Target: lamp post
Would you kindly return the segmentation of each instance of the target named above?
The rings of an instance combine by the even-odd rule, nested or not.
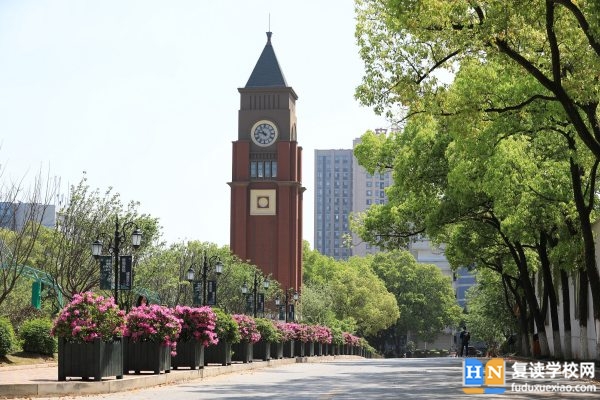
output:
[[[211,257],[207,257],[206,250],[204,250],[203,255],[203,263],[202,268],[200,273],[201,277],[202,287],[202,304],[203,306],[207,305],[207,279],[210,269],[214,268],[217,275],[221,274],[223,269],[223,265],[217,254]],[[198,266],[193,262],[186,274],[186,278],[189,282],[194,283],[201,281],[195,280],[195,269]],[[210,305],[216,305],[216,294],[215,296],[214,304]],[[213,284],[215,285],[214,289],[216,293],[216,282]],[[195,297],[192,298],[195,300]]]
[[[259,294],[258,290],[259,282],[259,273],[255,271],[254,276],[252,289],[253,301],[253,315],[256,319],[258,310],[258,302]],[[264,278],[262,284],[264,289],[267,290],[270,285],[268,278]],[[248,287],[245,281],[241,289],[242,294],[246,295],[248,292]],[[264,297],[263,299],[263,308],[264,306]],[[264,312],[264,308],[260,311]]]
[[[290,296],[295,305],[299,297],[298,292],[294,291],[292,295],[291,291],[294,289],[290,288],[285,292],[285,322],[289,322],[290,319],[293,320],[295,319],[294,315],[294,311],[290,303]],[[278,295],[275,300],[275,304],[280,307],[281,305],[281,300]]]
[[[135,250],[140,247],[142,236],[142,232],[137,225],[132,221],[126,222],[120,226],[118,215],[115,218],[115,228],[114,235],[110,240],[108,246],[108,250],[114,257],[114,298],[115,304],[119,305],[118,298],[120,286],[119,279],[119,270],[121,246],[124,242],[126,237],[126,233],[129,228],[135,228],[131,235],[131,244]],[[92,255],[97,259],[102,255],[103,247],[103,243],[98,237],[92,244]]]

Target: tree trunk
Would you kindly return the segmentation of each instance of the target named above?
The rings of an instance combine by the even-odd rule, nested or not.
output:
[[[572,359],[572,347],[571,324],[570,304],[569,291],[569,280],[567,272],[561,269],[560,271],[561,283],[563,314],[564,338],[564,357],[569,360]]]
[[[548,235],[544,232],[540,232],[540,243],[538,247],[538,253],[540,260],[543,282],[545,290],[548,296],[550,311],[552,330],[553,344],[554,352],[553,356],[556,358],[562,359],[563,355],[560,337],[560,331],[558,311],[558,303],[551,270],[550,261],[548,257]]]
[[[503,281],[505,285],[510,291],[512,293],[516,303],[516,309],[513,309],[513,314],[517,319],[519,327],[520,346],[520,350],[518,353],[523,356],[530,356],[530,347],[528,331],[529,333],[529,322],[527,316],[527,302],[525,298],[520,295],[518,288],[513,285],[509,275],[503,275]]]
[[[549,354],[549,348],[547,338],[545,331],[545,322],[546,316],[540,310],[534,287],[531,281],[527,264],[527,261],[523,247],[520,243],[515,243],[515,248],[518,255],[518,264],[521,287],[524,291],[531,314],[537,328],[540,348],[540,355],[546,358]]]
[[[587,332],[587,324],[589,308],[588,307],[588,275],[583,271],[579,271],[579,291],[578,295],[579,299],[579,305],[578,309],[579,313],[580,335],[580,350],[579,359],[589,359]]]
[[[581,178],[581,166],[572,159],[570,159],[570,166],[571,178],[573,185],[574,199],[579,218],[584,248],[584,257],[586,280],[588,284],[586,284],[585,297],[587,299],[587,286],[589,285],[591,289],[594,320],[597,327],[600,326],[600,274],[596,264],[595,245],[590,217],[592,211],[594,207],[595,193],[595,184],[599,159],[589,171],[589,186],[585,190],[590,193],[587,204],[584,190]],[[585,306],[586,314],[580,314],[580,326],[584,318],[587,332],[587,318],[589,310],[586,302]],[[597,355],[600,348],[600,333],[597,328],[595,333],[596,341],[596,349]],[[586,337],[586,350],[587,348],[587,335]],[[570,145],[575,146],[572,142]],[[580,302],[580,310],[582,305]]]

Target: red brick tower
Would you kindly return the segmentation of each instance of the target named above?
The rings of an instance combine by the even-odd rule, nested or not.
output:
[[[287,85],[271,44],[271,32],[267,32],[267,42],[245,87],[238,89],[240,96],[240,108],[238,118],[238,137],[233,143],[232,161],[231,206],[230,249],[243,260],[248,260],[262,269],[263,273],[278,281],[284,290],[292,288],[300,292],[302,272],[302,212],[303,188],[301,182],[301,162],[302,148],[297,144],[295,104],[298,97],[292,88]]]

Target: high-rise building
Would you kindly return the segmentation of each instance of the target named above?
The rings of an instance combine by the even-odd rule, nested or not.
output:
[[[352,249],[346,242],[350,235],[349,216],[353,209],[353,151],[347,150],[315,150],[315,165],[314,230],[314,241],[315,247],[321,254],[328,255],[337,259],[346,259],[352,255]]]
[[[23,228],[25,224],[31,221],[37,222],[44,226],[52,228],[55,225],[56,219],[55,205],[45,205],[36,203],[6,202],[0,202],[0,228],[11,229],[9,230],[19,231]]]
[[[357,159],[353,157],[353,169],[354,173],[353,182],[354,190],[352,195],[353,201],[353,206],[352,213],[358,213],[365,212],[372,204],[387,204],[387,198],[384,190],[393,183],[391,172],[376,173],[373,175],[367,172],[363,167],[359,165]],[[357,235],[353,235],[352,240],[352,255],[363,256],[381,251],[377,246],[373,246],[362,241]],[[386,135],[386,129],[375,129],[376,134]],[[358,138],[353,141],[353,148],[360,144],[361,140]]]
[[[355,235],[351,234],[349,224],[350,214],[366,211],[372,204],[385,204],[387,200],[384,189],[392,184],[391,172],[372,175],[359,165],[351,149],[331,149],[329,150],[315,150],[315,187],[314,202],[315,206],[314,225],[314,240],[315,248],[322,254],[330,256],[336,259],[346,259],[354,255],[363,256],[378,252],[379,248],[363,242]],[[353,147],[360,143],[360,139],[354,139]],[[385,134],[385,130],[378,130],[377,134]]]

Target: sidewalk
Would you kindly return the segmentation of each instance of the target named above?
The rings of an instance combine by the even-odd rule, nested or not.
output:
[[[255,361],[247,364],[237,363],[227,366],[212,365],[206,366],[202,369],[192,370],[186,369],[172,370],[168,373],[156,374],[151,373],[129,374],[124,375],[123,379],[105,378],[100,381],[86,380],[79,378],[69,378],[65,381],[58,381],[58,363],[38,364],[10,367],[0,367],[0,398],[12,398],[41,396],[45,397],[77,395],[102,394],[112,393],[161,385],[200,379],[213,376],[275,366],[285,365],[300,362],[324,362],[342,359],[362,359],[358,356],[341,355],[339,356],[326,356],[287,358],[267,361]]]

